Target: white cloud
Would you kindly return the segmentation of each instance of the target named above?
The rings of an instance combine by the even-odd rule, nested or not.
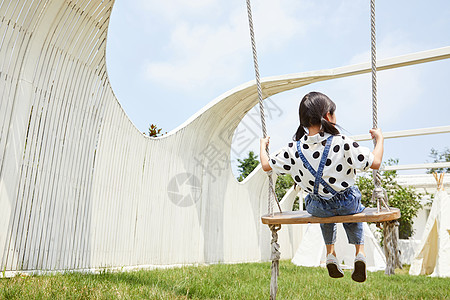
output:
[[[160,84],[171,85],[176,84],[178,88],[185,90],[199,89],[217,80],[231,80],[226,78],[232,74],[237,74],[241,72],[241,57],[238,55],[242,50],[246,38],[242,31],[237,30],[235,24],[228,24],[215,28],[208,25],[202,25],[190,24],[186,22],[177,25],[172,34],[169,47],[173,53],[168,61],[150,62],[146,69],[147,78]]]
[[[239,83],[244,79],[243,74],[247,73],[252,67],[251,63],[246,63],[251,57],[251,47],[245,6],[241,5],[230,12],[224,22],[204,23],[200,19],[196,20],[189,19],[189,10],[174,24],[171,30],[171,37],[168,45],[163,45],[169,52],[168,58],[164,61],[149,62],[145,69],[147,79],[159,84],[170,86],[175,85],[182,90],[193,90],[217,86],[213,82],[237,83],[235,78],[239,78]],[[283,5],[277,2],[266,1],[258,3],[254,10],[256,33],[258,51],[269,51],[281,47],[297,34],[301,27],[298,20],[292,16],[288,5]],[[177,9],[182,10],[183,3],[179,3]]]
[[[399,128],[399,118],[404,118],[406,111],[412,108],[419,103],[422,92],[419,72],[409,68],[384,71],[377,73],[377,82],[378,124],[380,128],[385,129],[395,127],[389,130],[399,130],[408,128]],[[338,123],[342,125],[353,134],[364,134],[372,125],[372,105],[371,82],[371,75],[367,74],[333,81],[329,83],[330,96],[337,104],[337,111]]]
[[[151,14],[157,14],[162,17],[168,20],[174,21],[178,20],[184,16],[189,15],[200,15],[206,12],[212,13],[220,8],[220,0],[191,0],[187,1],[183,0],[158,1],[150,0],[139,0],[139,5],[143,10],[147,11]]]
[[[355,76],[317,83],[310,87],[303,88],[299,91],[292,91],[271,97],[283,111],[282,117],[268,120],[267,124],[269,135],[273,135],[271,142],[271,152],[284,146],[286,142],[290,140],[298,125],[298,104],[303,94],[311,90],[318,90],[328,95],[337,105],[337,121],[347,132],[342,132],[349,135],[366,134],[372,125],[371,74]],[[383,129],[395,130],[408,129],[402,127],[402,119],[406,116],[405,111],[418,105],[422,92],[420,72],[411,67],[378,72],[378,124]],[[411,52],[409,46],[399,47],[391,44],[390,39],[381,41],[380,45],[389,56],[393,56]],[[370,56],[368,51],[354,55],[349,64],[366,62]],[[242,129],[243,124],[251,124],[247,115],[238,127]],[[255,140],[248,150],[258,149],[258,141]],[[255,132],[260,132],[259,126],[254,125]],[[244,152],[243,157],[249,152]]]
[[[266,1],[255,2],[258,4],[254,9],[254,20],[253,20],[257,42],[257,46],[262,48],[258,50],[271,51],[285,47],[289,40],[294,39],[299,39],[306,32],[308,25],[300,16],[301,12],[294,1]],[[248,33],[248,24],[245,29]]]
[[[418,103],[423,92],[420,71],[413,66],[377,72],[377,80],[378,110],[379,120],[384,121],[387,126],[395,123],[398,118],[406,109],[414,107]],[[407,41],[400,32],[391,32],[380,41],[378,46],[377,59],[389,58],[411,53],[415,51],[417,47]],[[357,105],[362,98],[371,106],[371,75],[365,76],[358,76],[350,80],[346,80],[341,88],[347,90],[351,93],[351,106]],[[357,54],[350,60],[350,64],[366,62],[370,59],[370,50]]]

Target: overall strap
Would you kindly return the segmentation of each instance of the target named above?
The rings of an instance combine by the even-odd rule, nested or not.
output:
[[[319,183],[320,184],[321,184],[334,196],[337,192],[323,180],[322,176],[324,167],[326,162],[331,145],[333,137],[334,136],[330,136],[327,140],[322,156],[317,173],[312,167],[301,151],[301,148],[300,141],[297,141],[297,150],[304,165],[315,178],[314,190],[314,194],[318,194]]]
[[[326,143],[321,159],[315,178],[314,193],[316,194],[318,193],[319,183],[321,178],[322,180],[323,171],[328,155],[333,137],[332,134],[331,136],[327,138]]]

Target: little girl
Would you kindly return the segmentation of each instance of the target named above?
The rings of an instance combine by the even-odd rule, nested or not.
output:
[[[282,175],[286,173],[290,174],[297,185],[308,192],[305,202],[307,212],[316,217],[329,217],[339,215],[348,215],[362,212],[365,208],[361,203],[361,194],[355,183],[356,170],[378,169],[381,164],[383,153],[383,136],[380,129],[371,129],[370,133],[377,143],[373,151],[361,146],[349,137],[342,135],[336,127],[335,103],[322,93],[316,92],[311,92],[304,96],[300,104],[299,111],[300,124],[292,142],[275,155],[268,156],[266,152],[270,136],[260,141],[260,158],[263,170],[268,171],[273,170]],[[343,223],[350,244],[354,244],[356,249],[356,255],[352,279],[358,282],[366,281],[366,269],[362,223]],[[336,238],[336,223],[320,224],[327,251],[327,267],[329,275],[334,278],[339,278],[345,276],[337,260],[334,246]]]

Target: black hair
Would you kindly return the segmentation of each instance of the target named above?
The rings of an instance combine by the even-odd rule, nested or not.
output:
[[[324,94],[317,92],[310,92],[304,96],[300,103],[299,110],[299,114],[300,124],[293,138],[296,141],[300,140],[302,136],[306,134],[306,128],[312,126],[317,125],[321,125],[320,132],[325,132],[334,135],[338,135],[340,132],[336,127],[334,123],[330,122],[325,119],[326,114],[329,113],[333,115],[336,109],[335,103]]]

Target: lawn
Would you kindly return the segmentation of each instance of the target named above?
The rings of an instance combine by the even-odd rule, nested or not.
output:
[[[7,279],[0,279],[0,299],[140,299],[269,299],[270,263],[246,263],[230,265],[221,264],[206,266],[117,273],[105,272],[97,275],[76,273],[40,276],[18,276]],[[424,276],[409,276],[406,270],[396,270],[397,274],[393,276],[387,276],[382,272],[368,273],[368,280],[364,283],[353,282],[350,277],[351,271],[346,270],[344,279],[330,279],[325,269],[298,267],[287,261],[281,261],[279,282],[278,299],[450,299],[450,278],[432,278]]]

